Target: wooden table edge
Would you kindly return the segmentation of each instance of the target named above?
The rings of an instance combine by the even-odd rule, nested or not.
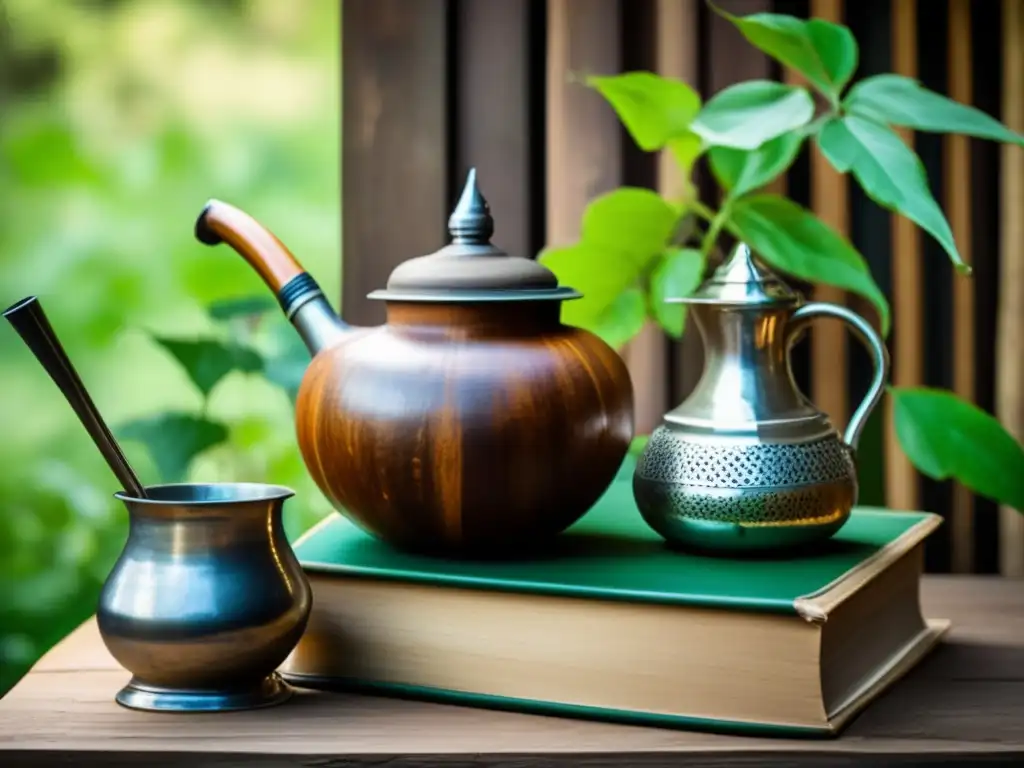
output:
[[[275,765],[387,765],[391,768],[411,768],[422,765],[461,766],[515,766],[526,768],[534,765],[631,766],[642,768],[682,764],[695,767],[733,765],[762,766],[791,766],[801,760],[815,766],[849,766],[855,761],[885,760],[887,765],[961,765],[1024,764],[1024,742],[1009,744],[985,741],[944,742],[933,738],[923,740],[844,737],[828,740],[763,739],[751,737],[722,737],[719,745],[674,745],[663,748],[621,750],[567,750],[546,748],[541,751],[514,752],[507,750],[466,752],[426,751],[389,753],[382,750],[345,750],[343,745],[301,750],[282,744],[263,752],[239,750],[230,745],[212,752],[207,744],[184,749],[172,743],[155,748],[134,749],[120,745],[114,750],[39,746],[25,747],[5,740],[2,732],[3,712],[0,708],[0,763],[6,768],[43,765],[110,766],[140,764],[150,766],[245,765],[254,768]],[[31,676],[74,675],[83,673],[128,674],[105,650],[93,617],[89,617],[44,655],[12,692]],[[961,587],[987,580],[973,577],[946,577],[929,581]],[[423,703],[424,708],[447,706]],[[1005,581],[988,582],[998,584],[1005,590]]]

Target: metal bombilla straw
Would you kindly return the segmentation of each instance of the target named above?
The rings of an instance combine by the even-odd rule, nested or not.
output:
[[[56,335],[38,299],[34,295],[21,300],[4,311],[3,315],[11,324],[68,401],[125,491],[137,498],[147,499],[146,491],[96,407]]]

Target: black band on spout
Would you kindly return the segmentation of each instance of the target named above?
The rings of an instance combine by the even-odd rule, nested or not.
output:
[[[290,318],[301,302],[315,295],[323,295],[318,284],[310,274],[303,272],[288,281],[279,291],[277,297],[283,312]]]

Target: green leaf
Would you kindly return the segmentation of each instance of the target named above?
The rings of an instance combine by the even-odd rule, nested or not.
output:
[[[145,445],[163,481],[169,483],[182,482],[187,479],[189,467],[193,459],[205,451],[226,441],[230,431],[223,424],[189,414],[179,413],[165,413],[156,416],[130,421],[120,426],[117,431],[120,439],[139,442]]]
[[[829,284],[857,293],[870,301],[879,313],[883,335],[887,335],[890,327],[890,310],[886,298],[873,279],[865,260],[849,241],[801,206],[781,196],[765,194],[738,199],[732,207],[727,228],[769,263],[781,270],[804,280]]]
[[[210,303],[206,310],[208,314],[213,320],[223,321],[241,317],[261,316],[271,311],[278,309],[278,305],[272,296],[253,296],[249,297],[236,297],[218,300]]]
[[[684,329],[686,309],[685,305],[677,303],[667,303],[667,299],[679,298],[689,296],[701,282],[705,265],[704,256],[698,249],[670,249],[661,255],[652,272],[650,282],[650,298],[652,314],[662,328],[673,338],[681,338]]]
[[[562,322],[595,331],[604,321],[602,317],[623,292],[635,285],[672,238],[680,217],[680,211],[649,189],[621,187],[593,200],[584,212],[580,242],[573,245],[545,249],[537,259],[554,272],[560,283],[574,288],[583,294],[583,298],[563,303]]]
[[[681,211],[670,204],[653,190],[642,188],[624,186],[599,196],[590,202],[584,212],[581,227],[581,242],[622,253],[643,269],[661,252],[674,233]]]
[[[893,74],[884,74],[865,79],[852,87],[843,103],[848,112],[880,123],[907,127],[926,132],[958,133],[992,140],[1024,145],[1024,136],[1008,128],[994,118],[974,107],[960,103],[926,88],[915,79]]]
[[[183,367],[190,378],[206,397],[223,377],[235,370],[247,373],[257,373],[263,369],[263,361],[259,354],[250,348],[241,345],[210,340],[182,340],[153,335],[153,340],[171,354]]]
[[[641,331],[646,320],[646,307],[643,292],[634,286],[619,294],[603,312],[590,329],[614,349],[619,349]]]
[[[867,195],[881,206],[900,213],[926,230],[941,244],[960,271],[970,273],[970,267],[963,262],[944,214],[931,193],[923,163],[913,150],[891,129],[873,121],[853,115],[827,121],[818,137],[818,144],[826,158],[841,172],[851,171]]]
[[[835,101],[852,76],[858,65],[858,47],[855,37],[847,27],[819,19],[804,20],[784,14],[761,13],[738,17],[715,8],[718,13],[732,22],[750,43],[781,63],[799,72],[821,91]]]
[[[772,181],[790,167],[799,153],[805,136],[801,130],[786,133],[767,142],[757,149],[751,151],[722,147],[712,148],[709,152],[709,160],[712,171],[721,186],[734,198],[755,190]]]
[[[993,416],[947,391],[928,388],[893,388],[895,429],[900,444],[910,460],[922,473],[936,480],[952,478],[978,493],[1024,513],[1024,449]]]
[[[698,194],[692,179],[693,165],[704,150],[703,140],[694,133],[690,132],[682,136],[670,139],[666,146],[674,159],[682,177],[683,188],[682,195],[684,201],[694,200]]]
[[[639,147],[646,152],[662,149],[670,139],[687,134],[693,119],[700,109],[701,100],[696,91],[680,80],[665,78],[650,72],[639,71],[610,76],[591,76],[586,82],[600,92],[613,108]]]
[[[707,103],[693,122],[692,129],[710,146],[722,146],[751,150],[778,136],[805,125],[813,118],[814,104],[810,93],[804,88],[766,80],[753,80],[731,86],[718,93]]]
[[[537,259],[554,272],[560,284],[574,288],[583,294],[582,298],[563,302],[561,312],[562,323],[594,331],[599,325],[602,315],[622,293],[637,283],[641,271],[633,260],[623,252],[584,242],[580,242],[569,246],[544,249]]]
[[[702,139],[694,133],[689,132],[681,136],[675,137],[669,140],[666,145],[684,176],[689,177],[694,163],[704,149]]]

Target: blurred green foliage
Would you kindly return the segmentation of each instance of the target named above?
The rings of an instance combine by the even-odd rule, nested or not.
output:
[[[331,0],[105,0],[0,0],[0,301],[6,306],[26,295],[37,294],[100,410],[122,438],[127,455],[146,483],[178,475],[194,479],[267,481],[289,485],[298,493],[286,506],[286,527],[292,538],[331,509],[304,471],[294,438],[291,394],[306,363],[305,352],[273,305],[252,270],[229,249],[205,247],[193,239],[192,224],[208,198],[218,197],[251,211],[295,251],[329,294],[340,297],[340,4]],[[94,611],[97,593],[124,543],[128,517],[112,496],[119,486],[59,393],[9,326],[0,329],[3,394],[0,411],[0,694],[7,690],[55,641]]]

